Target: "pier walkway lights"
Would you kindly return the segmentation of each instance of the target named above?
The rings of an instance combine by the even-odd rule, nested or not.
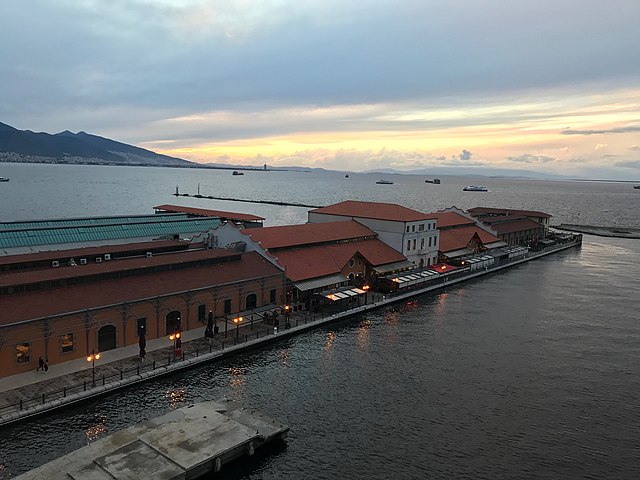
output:
[[[365,305],[367,305],[367,298],[368,292],[371,287],[367,284],[366,284],[362,286],[362,290],[366,291],[365,292]],[[375,301],[374,302],[375,304]]]
[[[181,347],[181,333],[179,332],[175,332],[169,336],[169,340],[173,342],[174,346],[174,356],[176,356],[180,355]]]
[[[239,336],[239,326],[242,321],[243,321],[243,317],[239,316],[241,317],[236,317],[232,320],[233,322],[236,326],[236,341],[238,340]]]
[[[87,357],[87,361],[92,363],[92,387],[96,387],[95,378],[95,361],[100,359],[100,353],[96,353],[95,350],[92,350],[91,354]]]

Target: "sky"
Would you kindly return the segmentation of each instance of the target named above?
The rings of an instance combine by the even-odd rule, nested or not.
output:
[[[0,0],[0,121],[20,129],[45,132],[84,131],[196,162],[283,166],[294,165],[356,171],[389,168],[405,171],[446,166],[463,172],[468,167],[523,169],[582,178],[640,180],[640,0],[367,0]]]

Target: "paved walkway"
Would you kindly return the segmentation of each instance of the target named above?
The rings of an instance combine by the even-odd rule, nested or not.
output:
[[[48,372],[34,370],[8,377],[0,378],[0,415],[3,406],[41,397],[42,395],[60,391],[64,388],[69,389],[80,386],[85,382],[89,385],[93,382],[92,364],[85,357],[50,366]],[[159,365],[166,365],[169,361],[174,362],[174,349],[172,343],[167,337],[147,341],[146,350],[147,354],[143,362],[139,356],[138,344],[103,352],[95,367],[95,382],[100,382],[103,375],[107,377],[117,375],[121,372],[131,371],[155,361]],[[186,356],[194,355],[197,349],[201,353],[222,350],[223,346],[234,345],[236,333],[240,342],[273,332],[273,325],[267,325],[261,320],[253,322],[253,326],[248,322],[237,328],[229,321],[226,338],[224,330],[224,321],[217,323],[221,330],[210,342],[204,336],[204,326],[183,333],[182,350]],[[296,316],[303,318],[303,314],[292,314],[292,323],[295,324]],[[280,318],[279,327],[284,328],[284,319]]]

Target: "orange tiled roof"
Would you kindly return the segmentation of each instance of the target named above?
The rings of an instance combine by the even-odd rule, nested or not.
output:
[[[0,274],[0,286],[22,285],[48,281],[52,281],[78,277],[84,277],[116,272],[139,271],[165,265],[176,265],[195,262],[209,259],[240,256],[239,253],[223,249],[205,249],[184,251],[153,256],[149,258],[141,257],[126,259],[117,259],[100,263],[89,262],[85,265],[53,267],[43,269],[19,271],[13,271]]]
[[[426,214],[397,204],[357,201],[349,200],[332,205],[316,209],[310,211],[310,213],[328,214],[335,215],[395,221],[406,222],[425,220],[434,218],[433,214]]]
[[[243,229],[242,233],[247,234],[260,243],[264,249],[273,249],[347,240],[362,238],[375,238],[378,234],[365,226],[355,221],[343,221],[267,227],[256,229]]]
[[[354,242],[349,242],[290,249],[279,251],[274,254],[281,265],[285,266],[287,277],[293,281],[300,281],[339,273],[356,253],[360,253],[372,266],[376,266],[406,260],[402,254],[378,239],[370,239]]]
[[[492,223],[491,228],[496,231],[500,234],[503,234],[521,231],[543,229],[544,227],[539,223],[534,221],[527,218],[523,218],[521,219],[516,219],[512,221],[501,223]]]
[[[249,252],[242,255],[240,260],[210,265],[199,265],[189,268],[155,273],[151,275],[139,275],[93,283],[80,284],[69,287],[40,291],[34,291],[12,295],[0,296],[0,311],[4,312],[0,319],[3,324],[66,313],[125,302],[133,302],[143,299],[212,286],[282,274],[281,270],[254,252]]]
[[[476,233],[484,245],[487,244],[500,241],[499,238],[476,226],[471,226],[467,227],[463,227],[443,230],[440,231],[439,246],[439,251],[444,253],[468,247],[467,246]]]
[[[430,214],[437,219],[437,228],[443,228],[461,225],[473,225],[476,223],[474,221],[454,212],[438,212]]]

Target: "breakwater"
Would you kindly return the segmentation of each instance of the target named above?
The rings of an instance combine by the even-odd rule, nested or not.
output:
[[[290,206],[308,208],[322,208],[322,206],[306,204],[302,203],[290,202],[277,201],[261,200],[256,200],[239,198],[225,197],[220,197],[208,195],[195,194],[179,193],[178,188],[176,188],[176,192],[172,195],[179,197],[187,197],[203,199],[221,200],[228,201],[251,203],[265,204],[281,206]]]
[[[587,225],[565,224],[561,224],[557,226],[553,226],[555,229],[574,232],[606,237],[625,238],[631,238],[640,239],[640,228],[636,227],[612,226],[599,226]]]

